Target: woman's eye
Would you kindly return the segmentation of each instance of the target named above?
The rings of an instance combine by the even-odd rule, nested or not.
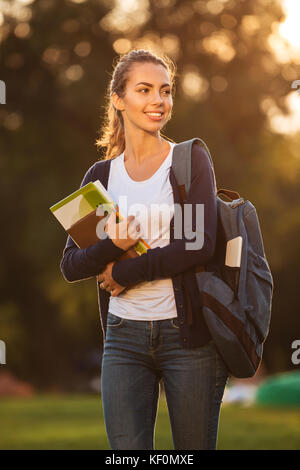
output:
[[[144,91],[148,92],[150,90],[146,89],[142,89],[138,90],[141,92]],[[163,91],[163,93],[165,93],[170,94],[170,90],[167,90]]]

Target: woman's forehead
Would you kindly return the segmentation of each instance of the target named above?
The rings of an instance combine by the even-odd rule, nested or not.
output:
[[[146,64],[142,63],[143,64],[136,64],[132,67],[128,77],[128,82],[134,86],[140,82],[147,82],[155,84],[163,84],[170,83],[170,78],[167,70],[162,65],[150,63]]]

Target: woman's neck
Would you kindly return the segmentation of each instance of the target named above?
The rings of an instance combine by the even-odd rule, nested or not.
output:
[[[141,165],[150,158],[158,157],[165,153],[169,151],[169,145],[167,141],[160,136],[156,137],[152,137],[148,139],[135,137],[135,139],[126,138],[125,134],[125,140],[124,161],[129,161],[137,166]]]

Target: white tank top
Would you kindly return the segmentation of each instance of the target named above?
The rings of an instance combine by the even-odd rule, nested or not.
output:
[[[133,214],[140,223],[141,229],[141,235],[151,248],[164,247],[170,243],[170,222],[174,213],[174,203],[173,192],[169,177],[170,168],[172,163],[172,158],[174,143],[168,142],[170,146],[169,154],[156,172],[149,179],[142,181],[135,181],[129,177],[124,164],[124,152],[113,160],[111,164],[107,190],[118,205],[120,211],[125,218]],[[177,317],[177,312],[172,281],[171,277],[147,282],[142,282],[125,290],[115,297],[110,297],[108,311],[117,316],[129,319],[150,321],[168,319]]]

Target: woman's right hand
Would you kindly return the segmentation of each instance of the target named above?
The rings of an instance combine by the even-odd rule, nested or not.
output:
[[[110,215],[104,228],[105,231],[109,236],[115,245],[122,249],[126,251],[137,243],[138,239],[141,237],[140,230],[140,226],[133,215],[129,216],[128,218],[123,220],[118,223],[116,221],[116,212],[112,211]],[[117,204],[116,208],[118,213],[119,209]]]

